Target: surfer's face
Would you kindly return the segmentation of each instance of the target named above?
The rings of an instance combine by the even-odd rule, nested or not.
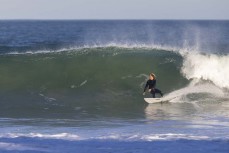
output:
[[[150,80],[153,80],[154,78],[151,74],[149,77]]]

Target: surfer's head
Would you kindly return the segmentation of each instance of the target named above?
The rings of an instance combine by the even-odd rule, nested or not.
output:
[[[152,80],[155,80],[156,78],[155,74],[151,73],[149,77],[151,81]]]

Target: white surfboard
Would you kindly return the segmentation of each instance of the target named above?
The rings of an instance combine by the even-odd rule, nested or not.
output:
[[[163,102],[163,98],[144,98],[144,100],[148,103],[158,103]]]
[[[164,97],[160,98],[144,98],[144,99],[146,102],[151,104],[154,103],[167,102],[171,100],[177,98],[175,97]]]

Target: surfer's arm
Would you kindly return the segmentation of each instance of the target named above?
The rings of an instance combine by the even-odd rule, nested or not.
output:
[[[144,89],[144,94],[149,85],[149,81],[147,81],[147,82]]]

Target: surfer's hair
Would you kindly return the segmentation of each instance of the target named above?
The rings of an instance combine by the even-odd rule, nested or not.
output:
[[[154,73],[150,73],[150,74],[154,79],[155,80],[156,79],[156,75]]]

